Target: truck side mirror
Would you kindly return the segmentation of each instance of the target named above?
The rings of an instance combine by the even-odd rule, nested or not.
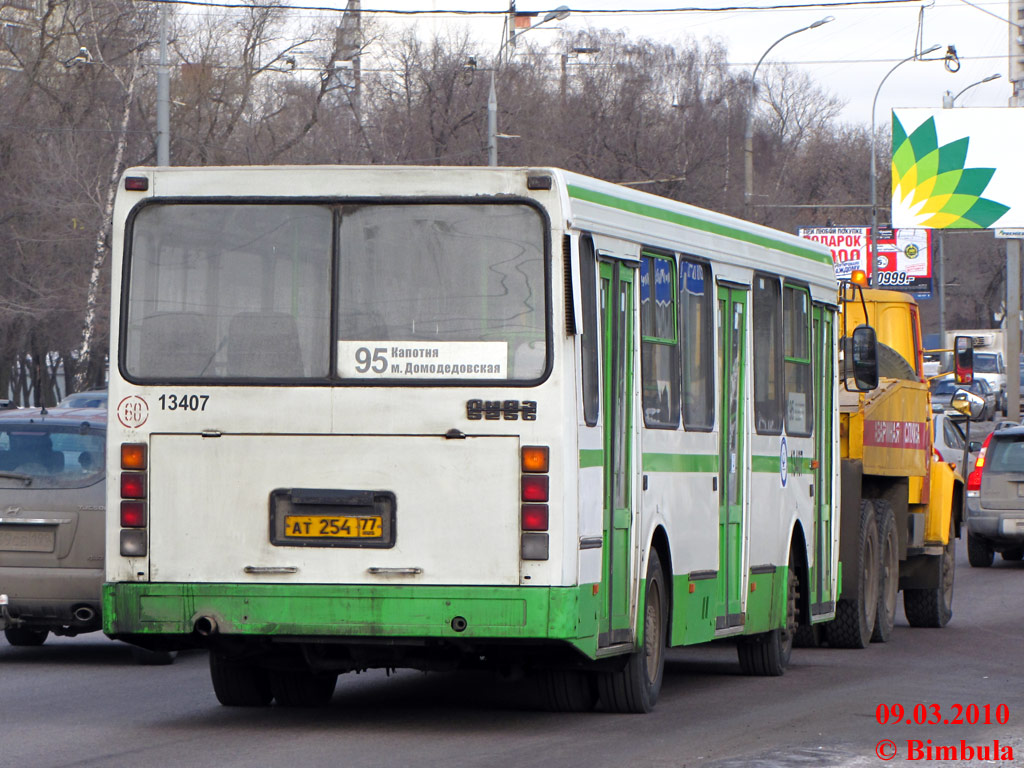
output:
[[[868,325],[861,325],[854,329],[852,336],[852,342],[849,346],[851,360],[846,364],[846,370],[852,373],[853,385],[852,389],[861,392],[868,392],[878,387],[877,341],[874,328]],[[846,387],[851,390],[849,376],[847,376]]]
[[[955,336],[954,359],[954,369],[955,383],[960,384],[969,383],[973,381],[973,339],[969,336]]]
[[[971,420],[978,420],[984,412],[985,406],[985,401],[979,396],[965,389],[958,389],[952,397],[951,402],[952,407],[960,413],[966,416]]]

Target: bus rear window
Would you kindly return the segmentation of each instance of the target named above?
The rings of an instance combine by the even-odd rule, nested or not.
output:
[[[345,379],[389,380],[443,379],[538,380],[546,369],[544,248],[542,219],[535,209],[521,204],[418,204],[345,207],[340,224],[337,288],[338,318],[338,374]]]
[[[140,210],[132,223],[127,267],[129,278],[122,328],[122,367],[130,380],[157,381],[349,380],[370,383],[378,381],[467,380],[537,381],[547,368],[544,226],[540,213],[524,204],[273,204],[210,202],[153,204]]]

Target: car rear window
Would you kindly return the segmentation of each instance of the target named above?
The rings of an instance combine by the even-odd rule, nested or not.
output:
[[[32,489],[76,488],[88,486],[103,478],[105,465],[105,431],[86,422],[77,424],[33,423],[0,423],[0,483],[8,487],[11,482],[20,483]]]
[[[1018,435],[993,437],[986,459],[985,473],[1024,473],[1024,434]]]

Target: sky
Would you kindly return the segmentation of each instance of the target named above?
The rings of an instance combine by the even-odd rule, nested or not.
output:
[[[759,59],[779,38],[827,16],[835,17],[827,24],[787,37],[768,52],[758,76],[771,63],[785,63],[806,71],[821,89],[845,102],[840,121],[870,126],[876,92],[875,123],[886,127],[892,107],[941,107],[944,92],[955,94],[995,73],[999,79],[969,88],[955,100],[956,107],[1006,107],[1012,92],[1008,76],[1009,31],[1009,0],[940,0],[844,5],[832,2],[811,3],[806,0],[737,0],[727,3],[708,0],[516,0],[516,11],[544,14],[563,2],[573,11],[567,19],[548,23],[530,32],[531,38],[554,37],[560,28],[569,32],[582,29],[621,29],[665,42],[684,42],[691,38],[720,40],[727,47],[731,67],[751,71]],[[502,17],[500,13],[493,16],[412,16],[420,30],[466,25],[483,46],[493,40],[494,55],[502,42]],[[362,10],[387,9],[508,11],[508,0],[362,0]],[[886,76],[898,62],[934,45],[942,46],[923,61],[908,60]],[[951,44],[959,60],[959,71],[949,72],[942,59]],[[670,11],[683,8],[726,9],[717,11]],[[763,9],[766,5],[783,5],[787,8]],[[332,0],[341,7],[345,0]]]

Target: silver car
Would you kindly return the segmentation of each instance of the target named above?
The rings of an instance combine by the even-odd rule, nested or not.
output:
[[[0,625],[11,645],[42,645],[48,634],[73,635],[100,629],[100,592],[103,576],[104,537],[106,409],[43,410],[34,408],[0,412]]]
[[[1000,552],[1005,560],[1024,560],[1024,425],[995,430],[986,440],[983,465],[975,469],[968,483],[967,545],[969,562],[974,567],[988,567],[993,563],[994,552]]]

